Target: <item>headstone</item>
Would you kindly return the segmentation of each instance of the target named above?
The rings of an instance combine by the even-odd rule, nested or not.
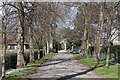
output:
[[[0,78],[2,74],[2,61],[1,54],[2,54],[0,50]]]

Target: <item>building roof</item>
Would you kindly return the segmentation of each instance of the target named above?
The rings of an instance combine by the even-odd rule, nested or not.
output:
[[[116,45],[120,45],[120,41],[115,41],[117,42],[113,42],[114,47]]]
[[[9,45],[17,45],[17,41],[12,41],[7,44]],[[24,43],[24,44],[28,44],[25,40]]]

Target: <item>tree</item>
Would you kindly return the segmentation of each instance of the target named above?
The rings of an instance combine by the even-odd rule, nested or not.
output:
[[[114,34],[116,31],[117,29],[118,31],[118,22],[119,24],[118,20],[117,16],[118,17],[116,13],[118,11],[114,8],[118,6],[115,5],[119,3],[106,3],[106,7],[105,5],[106,11],[105,9],[106,13],[106,17],[107,16],[106,18],[107,30],[108,39],[107,37],[107,47],[108,45],[107,50],[106,63],[106,65],[104,66],[108,67],[109,65],[109,58],[111,50],[111,44],[112,40],[111,39]],[[116,29],[115,32],[112,33],[112,29],[113,30]],[[108,6],[109,4],[109,8]],[[115,21],[115,22],[114,23],[114,21]]]
[[[94,50],[95,50],[95,53],[94,53],[96,56],[94,56],[94,61],[98,61],[99,62],[100,59],[100,42],[101,42],[102,30],[103,30],[103,25],[104,25],[103,9],[104,9],[103,3],[102,2],[100,4],[99,24],[98,24],[98,28],[97,28],[97,36],[96,36],[96,40],[97,41],[95,45],[95,49]],[[98,56],[96,57],[96,56]],[[96,59],[97,58],[97,59]]]
[[[5,14],[4,18],[2,18],[2,78],[5,78],[5,62],[6,48],[6,33],[7,19],[7,10],[4,3],[3,2],[3,7]],[[5,20],[5,21],[4,22],[4,20]]]
[[[77,15],[75,19],[77,20],[74,20],[75,26],[76,27],[78,28],[75,28],[79,30],[78,31],[82,34],[78,35],[81,37],[82,36],[81,40],[82,40],[81,48],[80,55],[82,56],[86,56],[88,60],[88,56],[89,50],[90,40],[92,40],[94,36],[93,35],[92,33],[95,31],[90,31],[95,27],[91,25],[94,24],[95,24],[95,19],[93,18],[96,18],[95,13],[93,12],[97,11],[96,8],[93,8],[97,6],[97,4],[87,3],[80,3],[79,6]]]
[[[34,51],[33,44],[33,40],[32,36],[33,38],[32,29],[32,18],[30,18],[30,22],[29,31],[29,40],[30,52],[30,61],[28,62],[32,62],[30,63],[34,62]],[[31,14],[31,16],[32,16],[32,15]],[[39,54],[39,53],[38,52],[38,54]]]
[[[32,27],[33,26],[33,20],[34,20],[34,18],[32,18],[34,16],[34,8],[35,8],[34,4],[32,4],[32,7],[30,9],[28,9],[29,10],[28,18],[27,18],[30,21],[28,23],[29,24],[29,27],[28,28],[29,30],[28,31],[29,31],[29,46],[30,46],[30,59],[29,60],[30,63],[33,63],[36,60],[34,59],[34,48],[33,48],[33,31],[32,30],[34,29]],[[39,54],[39,52],[38,53]],[[29,7],[28,7],[29,8]],[[39,56],[39,55],[38,56]]]
[[[23,9],[24,11],[22,4],[22,2],[18,2],[16,3],[18,10],[18,14],[17,18],[18,30],[17,28],[18,32],[17,43],[18,43],[17,48],[17,68],[22,68],[26,66],[25,63],[26,65],[24,58],[23,53],[24,55],[24,13]]]

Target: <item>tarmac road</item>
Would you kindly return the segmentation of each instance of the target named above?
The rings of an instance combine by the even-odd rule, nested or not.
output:
[[[40,66],[28,75],[24,76],[24,78],[44,78],[44,80],[48,78],[52,80],[54,79],[57,80],[66,80],[73,79],[71,80],[80,79],[80,80],[83,79],[81,80],[85,79],[85,80],[87,79],[96,80],[97,77],[97,80],[107,80],[104,76],[95,71],[94,72],[94,67],[93,69],[89,68],[90,67],[86,65],[81,62],[74,57],[73,55],[63,51],[59,51],[59,53],[57,53],[49,60]]]

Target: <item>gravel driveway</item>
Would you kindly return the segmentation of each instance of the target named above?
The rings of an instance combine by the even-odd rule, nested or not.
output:
[[[60,51],[60,52],[55,54],[52,58],[40,66],[28,75],[24,76],[24,78],[44,78],[44,79],[48,78],[53,80],[54,79],[61,80],[65,79],[63,80],[73,79],[71,80],[79,79],[81,80],[80,78],[82,78],[82,80],[84,79],[87,80],[85,79],[90,79],[92,78],[92,80],[93,80],[93,78],[95,78],[100,78],[96,80],[107,80],[104,76],[100,74],[95,71],[93,71],[95,70],[88,67],[88,66],[80,62],[79,60],[75,59],[73,55],[65,52]]]

